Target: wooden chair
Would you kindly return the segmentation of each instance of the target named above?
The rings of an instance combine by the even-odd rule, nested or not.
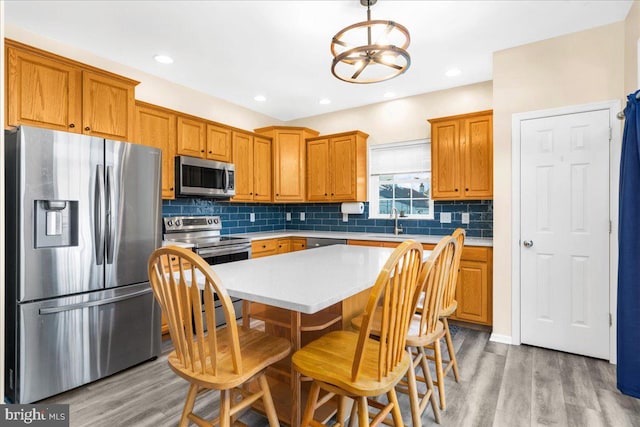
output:
[[[191,383],[179,425],[183,427],[188,425],[190,420],[201,426],[211,426],[218,424],[222,427],[229,426],[236,414],[261,398],[271,427],[279,426],[278,419],[264,371],[270,365],[286,357],[290,351],[290,343],[285,339],[274,337],[253,329],[238,328],[232,303],[218,276],[204,260],[192,251],[174,246],[157,249],[151,256],[148,265],[149,277],[155,296],[167,319],[171,338],[175,349],[168,355],[168,363],[175,373]],[[210,422],[192,413],[197,393],[212,389],[220,390],[220,407],[219,416]],[[219,330],[215,326],[214,292],[223,304],[216,310],[223,310],[227,325]],[[248,387],[238,388],[245,383],[254,380],[258,383],[257,392],[249,393]],[[197,286],[190,284],[194,276],[203,286],[202,296]],[[202,313],[202,297],[204,300],[204,320]],[[239,397],[241,402],[233,404]]]
[[[416,294],[419,290],[419,277],[422,261],[422,246],[414,241],[406,241],[396,248],[381,271],[370,293],[360,332],[346,331],[331,332],[310,343],[295,353],[292,358],[293,367],[304,376],[310,377],[313,381],[301,424],[302,427],[323,425],[313,418],[315,411],[334,396],[338,396],[337,423],[344,426],[346,398],[351,398],[357,403],[359,427],[370,426],[369,405],[379,410],[373,417],[372,425],[379,425],[391,412],[394,426],[403,426],[402,418],[394,387],[406,374],[412,360],[404,345],[410,319],[414,312],[417,301]],[[382,299],[379,342],[369,337],[373,321],[373,314]],[[383,404],[371,398],[386,394],[389,403]],[[327,392],[320,398],[320,389]]]
[[[422,426],[421,417],[430,401],[436,422],[440,424],[440,416],[435,396],[434,385],[427,362],[427,357],[424,350],[425,346],[434,346],[436,357],[441,359],[440,340],[444,335],[444,325],[439,319],[439,310],[447,285],[457,246],[456,240],[448,235],[439,242],[423,265],[420,276],[421,292],[415,297],[423,303],[423,310],[413,315],[411,321],[406,339],[406,345],[412,357],[412,364],[407,373],[407,381],[399,383],[397,390],[409,394],[413,426],[418,427]],[[379,336],[381,308],[377,307],[370,333],[374,336]],[[362,329],[363,316],[358,316],[352,320],[352,326],[358,329]],[[426,393],[419,393],[417,386],[417,381],[423,382],[426,386]],[[415,371],[419,366],[422,371],[422,377],[417,377]],[[443,374],[441,370],[436,372],[438,378],[442,382]]]

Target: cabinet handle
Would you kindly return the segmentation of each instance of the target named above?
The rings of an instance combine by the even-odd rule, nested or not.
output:
[[[332,193],[330,194],[333,196],[336,194]]]
[[[170,187],[169,191],[170,189],[170,191],[174,191],[174,187]]]
[[[276,196],[279,196],[278,192],[277,194],[276,192]]]
[[[469,189],[470,188],[465,188],[465,192],[466,190],[468,193]]]
[[[263,249],[266,248],[266,245],[263,245],[262,247]]]
[[[253,195],[253,193],[251,192],[248,194]]]
[[[259,194],[257,193],[254,195],[259,196]]]
[[[72,124],[69,124],[69,128],[75,128],[75,124],[74,123],[70,123]]]
[[[202,153],[206,152],[204,151],[206,150],[201,150]]]
[[[328,193],[324,193],[325,196],[328,196]]]
[[[83,129],[86,131],[90,131],[91,130],[89,126],[88,126]]]
[[[460,191],[456,188],[455,191],[456,192]]]
[[[212,151],[207,152],[210,154],[212,154]]]

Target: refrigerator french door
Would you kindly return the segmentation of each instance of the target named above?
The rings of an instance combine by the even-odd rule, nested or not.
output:
[[[152,251],[159,246],[161,229],[160,172],[161,155],[159,149],[133,144],[37,128],[22,127],[6,133],[5,144],[6,166],[6,297],[7,326],[6,330],[5,397],[14,403],[30,403],[106,376],[157,356],[160,351],[160,312],[148,283],[147,262]]]

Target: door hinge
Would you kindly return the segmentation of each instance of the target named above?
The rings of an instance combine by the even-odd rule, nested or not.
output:
[[[609,130],[609,142],[613,141],[612,140],[612,127],[610,127]]]
[[[609,326],[611,327],[613,324],[612,315],[613,314],[609,313]]]
[[[609,220],[609,234],[613,233],[612,232],[612,222],[613,221]]]

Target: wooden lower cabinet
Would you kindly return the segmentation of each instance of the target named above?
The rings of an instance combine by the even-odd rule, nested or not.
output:
[[[277,239],[277,242],[278,254],[287,253],[291,251],[291,240],[288,238],[285,238],[281,239]]]
[[[451,319],[491,326],[492,322],[492,248],[464,246],[456,290],[457,311],[450,317]],[[400,242],[391,242],[360,240],[348,240],[349,245],[380,247],[396,247]],[[436,246],[432,244],[423,244],[423,250],[431,250]]]
[[[306,242],[306,238],[291,238],[291,252],[299,251],[302,250],[306,250],[307,246]]]
[[[306,249],[306,238],[301,238],[288,237],[284,238],[280,238],[257,240],[252,242],[252,258],[256,258],[297,251]]]

